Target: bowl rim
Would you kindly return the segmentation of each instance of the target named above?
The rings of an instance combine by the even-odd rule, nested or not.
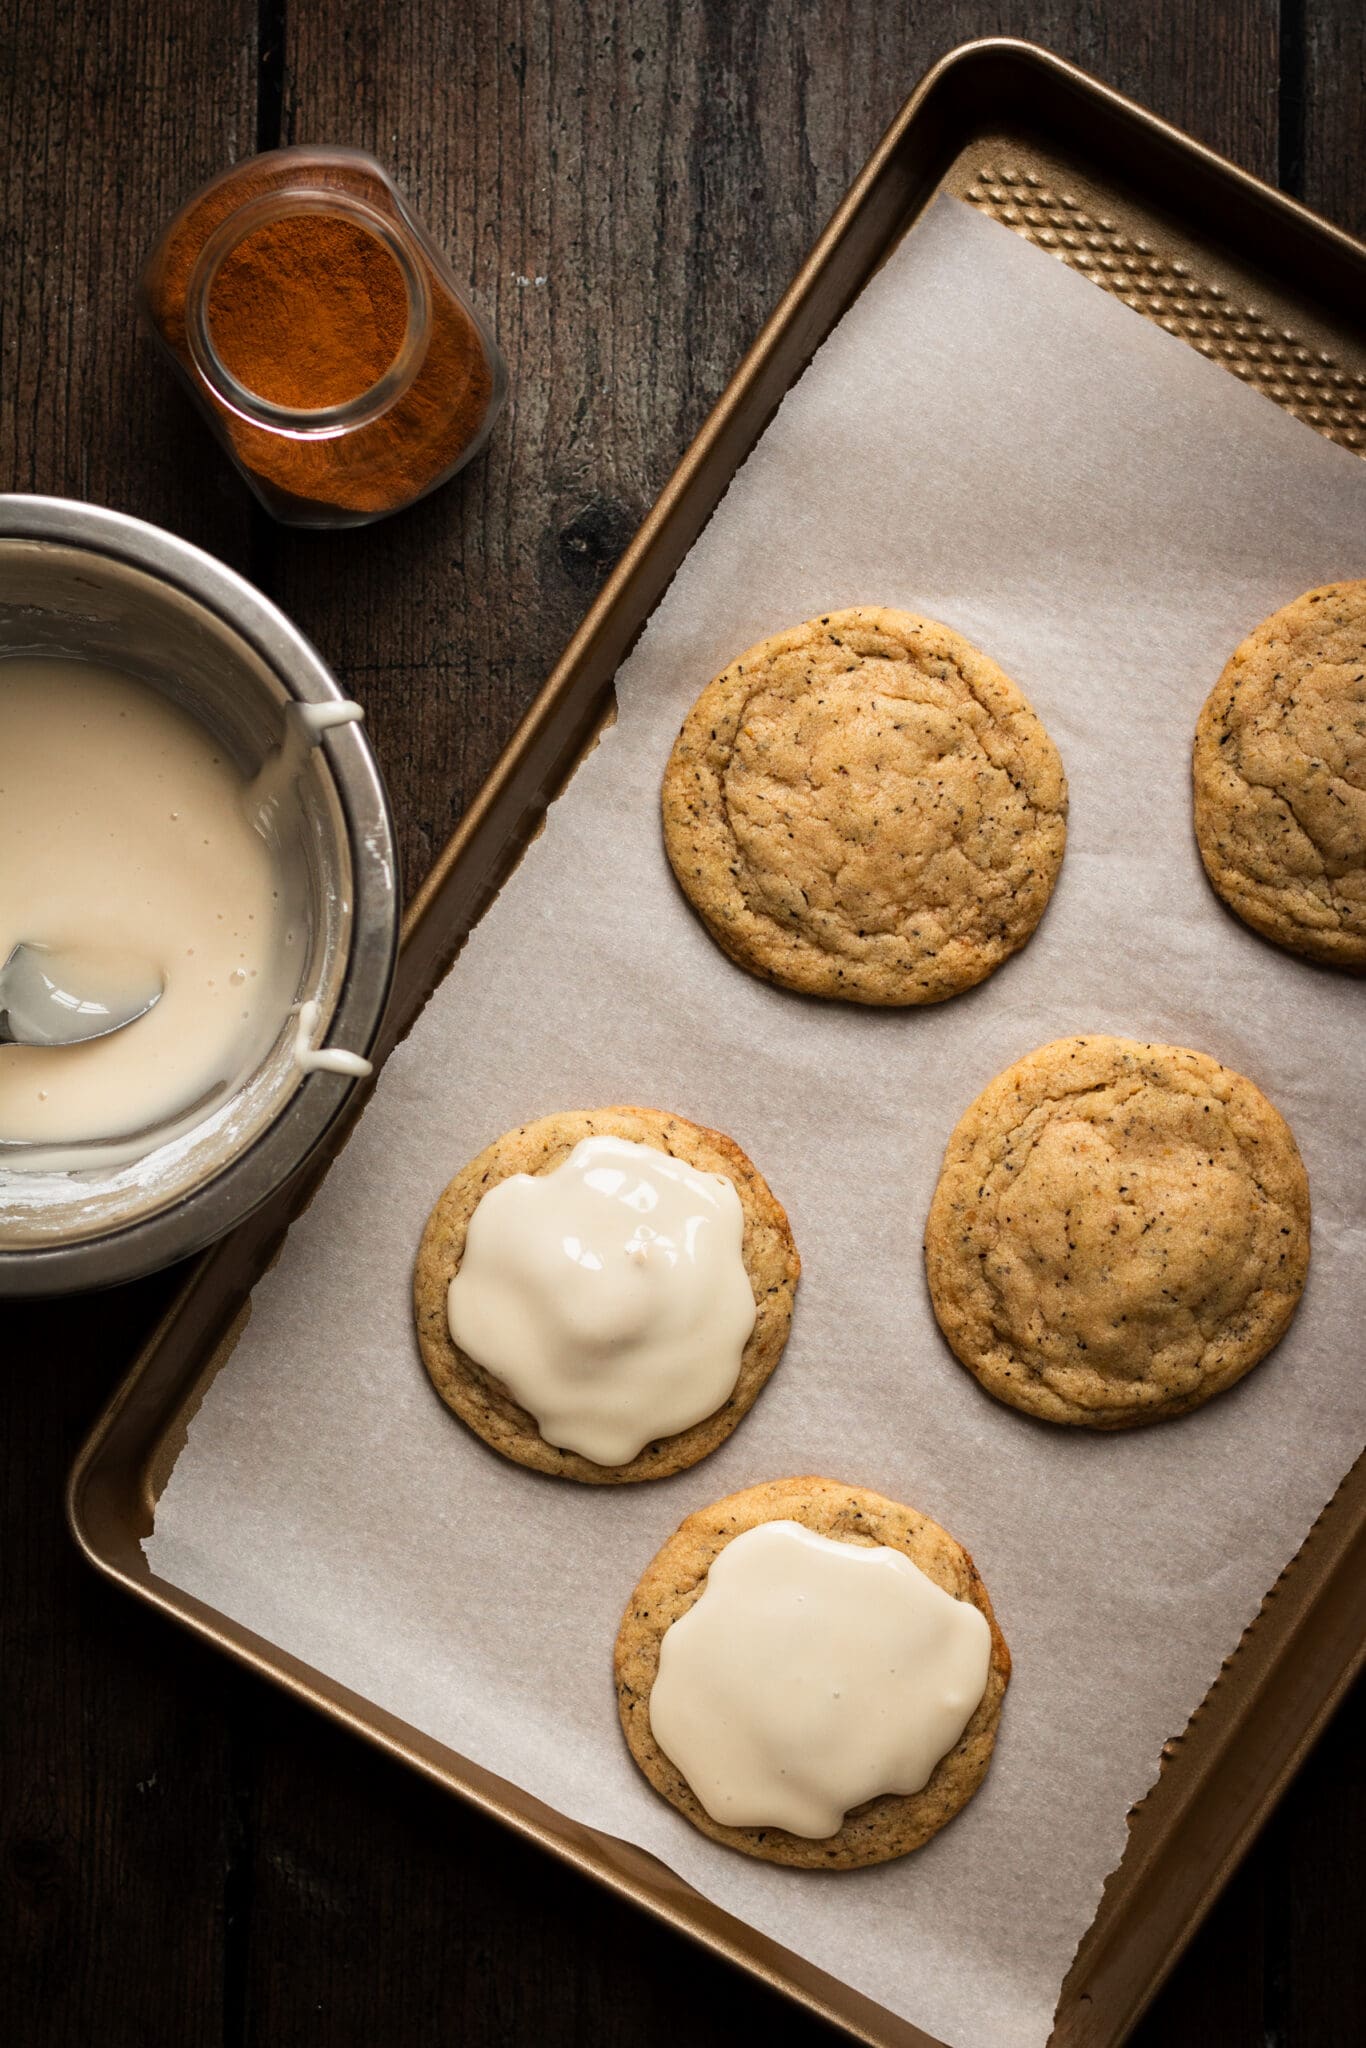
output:
[[[209,1179],[150,1215],[70,1243],[0,1250],[0,1298],[56,1295],[121,1284],[174,1263],[218,1239],[261,1204],[307,1161],[360,1083],[350,1076],[310,1072],[262,1132]],[[114,559],[174,588],[212,613],[246,642],[296,701],[317,705],[344,701],[344,693],[311,643],[273,602],[233,569],[190,542],[132,515],[76,500],[20,493],[0,493],[0,542],[33,541]],[[343,813],[352,867],[352,936],[328,1038],[365,1055],[374,1046],[391,990],[398,945],[400,885],[392,816],[383,779],[360,723],[350,723],[327,730],[320,747]]]

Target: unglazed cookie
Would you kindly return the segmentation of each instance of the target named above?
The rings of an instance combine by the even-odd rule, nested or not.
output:
[[[784,1211],[744,1152],[729,1138],[665,1112],[635,1106],[558,1113],[511,1131],[486,1148],[449,1183],[430,1213],[418,1251],[414,1281],[416,1327],[422,1358],[438,1394],[450,1409],[494,1450],[531,1469],[588,1483],[615,1484],[668,1476],[695,1463],[723,1442],[748,1410],[779,1360],[789,1330],[800,1263]],[[449,1285],[461,1267],[470,1220],[485,1194],[512,1175],[547,1175],[560,1167],[582,1140],[604,1136],[654,1148],[705,1173],[724,1175],[734,1187],[743,1217],[741,1256],[754,1299],[754,1326],[741,1352],[738,1380],[716,1411],[677,1433],[648,1443],[625,1463],[607,1464],[547,1442],[532,1415],[516,1401],[505,1385],[455,1344],[448,1319]]]
[[[1288,1124],[1251,1082],[1200,1052],[1106,1036],[1061,1039],[1038,1049],[996,1077],[965,1113],[950,1139],[925,1231],[926,1267],[934,1312],[954,1352],[990,1393],[1019,1410],[1055,1422],[1112,1430],[1182,1414],[1232,1385],[1279,1342],[1301,1297],[1309,1260],[1310,1208],[1306,1174]]]
[[[615,1673],[620,1719],[632,1757],[655,1789],[708,1837],[759,1859],[806,1869],[846,1870],[890,1860],[922,1846],[958,1812],[979,1787],[990,1760],[1012,1662],[981,1579],[968,1553],[934,1521],[872,1492],[819,1477],[800,1477],[758,1484],[690,1515],[649,1564],[627,1605],[615,1645]],[[711,1564],[732,1540],[764,1523],[791,1521],[835,1541],[867,1547],[886,1546],[908,1558],[936,1587],[979,1610],[990,1630],[985,1689],[958,1741],[939,1761],[921,1792],[882,1794],[849,1811],[837,1832],[819,1840],[773,1827],[731,1827],[715,1820],[653,1737],[649,1709],[665,1633],[702,1597]]]
[[[1366,968],[1366,580],[1315,588],[1264,621],[1236,649],[1201,711],[1193,750],[1195,829],[1204,866],[1216,891],[1239,917],[1264,936],[1311,959],[1359,971]]]
[[[662,796],[665,846],[678,882],[724,952],[749,971],[793,990],[878,1006],[940,1002],[980,981],[1028,939],[1047,905],[1064,853],[1067,791],[1058,752],[1021,692],[986,656],[943,625],[905,613],[868,606],[835,612],[772,636],[745,652],[706,687],[683,725],[665,771]]]

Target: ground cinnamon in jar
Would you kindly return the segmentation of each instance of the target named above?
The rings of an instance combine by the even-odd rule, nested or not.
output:
[[[184,207],[153,252],[143,277],[143,303],[157,334],[249,482],[278,518],[306,524],[352,524],[399,509],[443,481],[482,447],[505,394],[502,360],[479,315],[463,300],[445,262],[373,158],[354,150],[288,149],[261,156],[221,176]]]
[[[234,378],[250,392],[276,406],[301,410],[327,408],[359,398],[376,384],[398,354],[408,327],[407,293],[399,266],[375,237],[354,222],[327,215],[286,217],[252,231],[219,262],[208,290],[208,325],[217,355]]]

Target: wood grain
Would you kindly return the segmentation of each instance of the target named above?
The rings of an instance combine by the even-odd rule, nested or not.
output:
[[[99,2041],[102,2048],[143,2048],[152,2041],[209,2047],[218,2042],[223,1968],[221,1916],[231,1724],[222,1704],[222,1675],[151,1619],[114,1600],[81,1564],[62,1523],[62,1479],[112,1378],[148,1329],[168,1291],[165,1278],[108,1296],[95,1316],[87,1303],[1,1311],[5,1444],[0,1519],[0,2037],[48,2048]]]
[[[951,44],[981,33],[1027,33],[1147,102],[1261,175],[1302,178],[1305,196],[1349,225],[1366,222],[1360,8],[1351,0],[1310,0],[1303,14],[1262,1],[1095,0],[892,7],[879,0],[418,0],[399,10],[356,0],[121,0],[66,9],[14,0],[3,28],[3,309],[0,313],[0,485],[89,496],[163,522],[253,573],[285,604],[364,703],[395,801],[410,884],[424,871],[824,220],[922,69]],[[92,1302],[0,1311],[4,1444],[0,1454],[0,2034],[26,2048],[275,2044],[700,2044],[780,2031],[797,2048],[833,2035],[128,1605],[82,1571],[60,1525],[60,1490],[77,1441],[170,1289],[166,1278]],[[189,188],[276,137],[359,142],[389,164],[497,326],[517,397],[483,462],[398,520],[346,536],[288,535],[261,518],[133,325],[131,295],[144,247]],[[1344,1710],[1139,2033],[1143,2048],[1301,2048],[1360,2039],[1366,2007],[1354,1902],[1360,1898],[1365,1700]],[[1282,129],[1281,56],[1295,101]]]
[[[0,1400],[4,1400],[0,1568],[0,2034],[21,2046],[139,2048],[150,2041],[209,2047],[221,2040],[223,1883],[231,1729],[221,1673],[105,1592],[80,1565],[62,1521],[63,1478],[91,1419],[169,1293],[166,1277],[91,1303],[0,1310]],[[193,421],[135,324],[133,294],[145,249],[184,189],[254,145],[256,7],[202,8],[187,0],[75,10],[23,0],[5,10],[0,142],[5,165],[0,326],[0,486],[80,496],[162,522],[241,565],[249,528],[241,493],[217,466],[185,460]]]
[[[1301,97],[1302,136],[1299,197],[1357,237],[1366,237],[1366,175],[1362,174],[1366,145],[1366,7],[1358,0],[1305,0],[1304,47],[1294,86]]]
[[[7,12],[6,89],[0,97],[0,141],[6,165],[3,253],[5,284],[0,327],[0,444],[4,488],[78,496],[164,524],[240,566],[246,560],[247,510],[241,490],[219,462],[206,460],[197,420],[167,375],[135,316],[135,290],[146,252],[175,205],[197,184],[254,146],[256,5],[240,0],[208,10],[191,0],[118,0],[97,8],[53,8],[43,0],[12,0]]]

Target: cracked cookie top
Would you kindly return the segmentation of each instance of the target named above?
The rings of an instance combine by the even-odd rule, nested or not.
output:
[[[707,685],[684,723],[665,771],[662,796],[665,846],[680,885],[726,954],[757,975],[804,993],[881,1005],[939,1002],[979,982],[1028,939],[1047,905],[1064,853],[1067,791],[1058,752],[1021,692],[987,657],[940,623],[884,608],[854,608],[823,616],[759,642]]]
[[[1202,709],[1196,732],[1193,767],[1196,836],[1213,887],[1236,914],[1264,937],[1315,960],[1361,971],[1366,968],[1366,580],[1315,588],[1261,623],[1235,651]]]
[[[1309,1258],[1309,1195],[1305,1172],[1289,1126],[1253,1083],[1200,1052],[1100,1035],[1057,1040],[1025,1057],[994,1079],[966,1112],[950,1139],[925,1231],[927,1275],[936,1318],[955,1353],[989,1392],[1018,1409],[1051,1421],[1115,1429],[1186,1412],[1233,1384],[1276,1344],[1291,1320],[1303,1289]]]

